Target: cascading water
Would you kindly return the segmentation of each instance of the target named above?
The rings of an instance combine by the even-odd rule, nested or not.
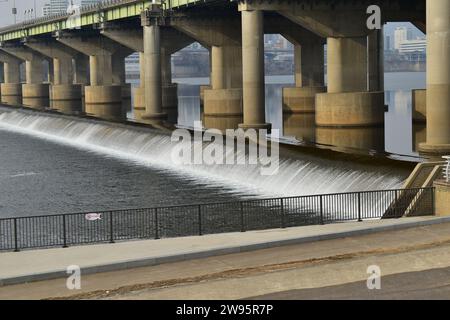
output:
[[[299,155],[295,158],[281,156],[277,175],[266,176],[260,175],[260,167],[255,165],[181,165],[173,163],[171,158],[173,145],[170,135],[154,130],[140,129],[135,127],[71,117],[49,115],[23,111],[8,111],[2,110],[0,117],[0,128],[45,139],[56,142],[135,162],[139,164],[167,171],[180,176],[205,182],[212,185],[225,186],[243,193],[253,193],[263,196],[280,196],[303,195],[333,193],[366,190],[374,190],[398,188],[405,177],[406,173],[399,172],[394,168],[386,166],[373,166],[322,158],[310,155]],[[246,155],[237,154],[238,158]]]

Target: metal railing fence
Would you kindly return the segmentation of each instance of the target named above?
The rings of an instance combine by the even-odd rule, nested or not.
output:
[[[434,215],[434,188],[419,188],[415,189],[407,189],[372,191],[250,200],[234,202],[212,203],[151,208],[105,211],[92,213],[80,213],[8,218],[0,219],[0,250],[18,251],[22,249],[79,245],[141,239],[153,239],[235,232],[325,224],[349,221],[359,221],[382,218],[389,211],[393,217],[399,217],[409,210],[411,197],[405,197],[405,192],[414,195],[421,194],[420,205],[415,215]]]

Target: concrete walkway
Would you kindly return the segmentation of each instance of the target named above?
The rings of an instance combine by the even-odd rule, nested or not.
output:
[[[406,218],[395,220],[381,220],[359,223],[355,222],[320,226],[311,226],[294,228],[211,235],[192,237],[139,241],[97,245],[27,251],[17,253],[9,252],[0,254],[0,285],[8,285],[56,278],[67,277],[66,268],[71,265],[79,265],[84,275],[108,271],[127,269],[173,262],[276,247],[324,240],[336,239],[385,231],[402,229],[450,222],[450,217],[443,218],[435,217],[420,217],[418,218]]]

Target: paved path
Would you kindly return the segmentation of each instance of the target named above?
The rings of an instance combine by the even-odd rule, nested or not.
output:
[[[258,300],[262,299],[269,300],[313,300],[317,299],[326,300],[346,300],[350,299],[355,300],[366,299],[378,300],[419,299],[446,300],[450,299],[450,267],[433,269],[423,271],[409,272],[390,275],[381,278],[381,290],[367,290],[366,281],[356,282],[346,284],[327,287],[286,291],[250,298]]]
[[[360,223],[354,222],[328,225],[258,231],[242,233],[234,233],[156,240],[152,240],[83,246],[67,248],[57,248],[42,250],[30,250],[17,253],[11,252],[0,254],[0,285],[13,284],[62,277],[66,277],[66,267],[73,265],[79,266],[84,274],[94,273],[154,265],[170,262],[213,256],[299,243],[338,238],[420,225],[437,223],[441,221],[450,221],[450,218],[421,217],[419,218],[407,218],[395,220],[380,220]]]
[[[0,299],[21,298],[33,299],[59,297],[84,298],[127,299],[237,299],[302,289],[336,286],[356,282],[364,283],[368,276],[366,272],[369,265],[375,264],[381,267],[383,276],[439,268],[450,267],[450,223],[437,224],[405,229],[387,231],[343,238],[283,246],[251,251],[207,257],[138,268],[92,274],[82,274],[82,289],[78,291],[66,290],[66,278],[0,287]],[[261,234],[272,233],[268,231]]]

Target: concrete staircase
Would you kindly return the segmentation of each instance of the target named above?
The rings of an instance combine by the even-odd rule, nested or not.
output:
[[[429,162],[419,163],[405,182],[402,189],[406,189],[396,193],[396,198],[388,208],[382,218],[385,219],[394,218],[419,216],[422,212],[432,211],[432,199],[425,199],[425,197],[429,198],[430,196],[429,192],[420,188],[425,188],[432,187],[434,181],[442,176],[442,171],[446,163],[445,161],[440,161],[438,162]]]

